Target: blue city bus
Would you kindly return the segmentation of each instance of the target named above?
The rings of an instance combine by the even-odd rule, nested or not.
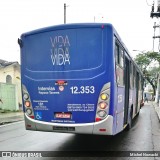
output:
[[[112,24],[91,23],[87,24],[69,24],[53,26],[36,30],[22,34],[20,39],[17,39],[21,49],[21,73],[23,108],[25,120],[25,126],[27,130],[54,132],[60,132],[80,134],[114,135],[122,131],[126,128],[130,128],[134,117],[139,114],[143,99],[143,77],[141,72],[128,53],[128,51]]]

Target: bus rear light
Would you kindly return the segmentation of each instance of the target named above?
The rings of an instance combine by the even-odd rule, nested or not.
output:
[[[33,115],[28,117],[30,117],[30,118],[34,119],[34,116]]]
[[[33,127],[29,124],[27,124],[27,127],[29,128]]]
[[[102,101],[99,105],[99,106],[101,109],[105,109],[107,107],[107,103],[103,102]]]
[[[34,119],[34,114],[31,100],[29,92],[28,92],[26,87],[24,86],[26,85],[22,85],[22,91],[23,101],[23,105],[26,116],[30,117],[30,118]]]
[[[26,101],[25,104],[26,107],[30,107],[30,102],[28,101]]]
[[[99,95],[98,101],[97,103],[97,107],[95,119],[96,122],[100,121],[106,118],[109,113],[110,101],[110,91],[111,83],[109,82],[105,84],[103,85],[105,86],[103,86]]]
[[[106,132],[106,129],[102,128],[98,130],[101,132]]]
[[[97,116],[95,121],[98,122],[102,120],[102,119],[98,117]]]

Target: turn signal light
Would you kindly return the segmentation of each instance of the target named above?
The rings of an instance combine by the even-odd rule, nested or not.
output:
[[[101,94],[101,99],[103,100],[107,100],[108,99],[108,95],[104,93]]]

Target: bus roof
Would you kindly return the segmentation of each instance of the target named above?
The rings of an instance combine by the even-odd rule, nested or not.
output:
[[[39,33],[52,31],[57,30],[71,29],[80,28],[96,28],[100,27],[109,26],[113,28],[112,24],[108,23],[74,23],[70,24],[64,24],[52,26],[42,28],[38,29],[28,32],[22,34],[22,36],[27,36],[35,34],[39,34]]]

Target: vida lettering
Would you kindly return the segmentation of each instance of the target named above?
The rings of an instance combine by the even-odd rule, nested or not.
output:
[[[64,36],[56,36],[52,38],[51,36],[50,39],[52,47],[51,52],[51,56],[52,64],[55,65],[60,65],[58,66],[65,65],[70,65],[70,57],[69,50],[70,44],[68,36],[66,35],[67,36],[62,37]]]

